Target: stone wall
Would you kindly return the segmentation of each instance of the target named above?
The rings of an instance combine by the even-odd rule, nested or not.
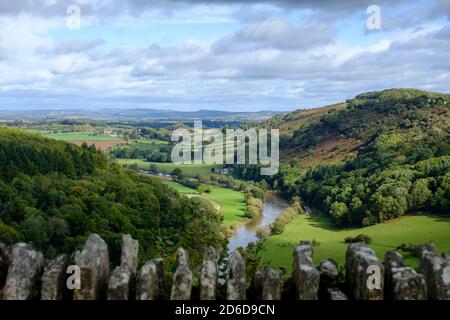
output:
[[[107,244],[99,235],[91,234],[86,242],[83,249],[69,256],[63,254],[45,263],[43,255],[35,250],[28,244],[20,243],[10,246],[0,243],[0,298],[7,300],[26,300],[31,299],[54,300],[89,300],[98,299],[121,300],[154,300],[159,299],[186,300],[190,299],[211,300],[217,299],[240,300],[272,300],[287,299],[310,300],[382,300],[422,300],[426,299],[443,300],[450,300],[450,254],[439,254],[435,247],[429,244],[423,246],[420,255],[420,272],[405,266],[400,254],[394,251],[386,253],[384,260],[380,261],[373,250],[363,243],[349,244],[346,255],[345,276],[333,259],[324,259],[317,267],[313,262],[313,244],[308,241],[303,241],[293,248],[293,273],[289,279],[279,270],[272,268],[256,271],[250,280],[247,275],[245,261],[239,252],[232,252],[229,257],[227,269],[221,283],[219,275],[219,257],[218,250],[210,247],[205,250],[203,263],[195,273],[191,268],[187,251],[182,248],[177,249],[176,269],[172,275],[165,276],[164,261],[155,257],[138,268],[138,242],[128,235],[123,235],[121,261],[110,273],[110,264]],[[193,288],[194,283],[198,283],[198,288]]]

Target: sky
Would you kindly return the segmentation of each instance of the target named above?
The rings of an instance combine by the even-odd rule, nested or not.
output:
[[[282,111],[323,106],[343,101],[363,92],[403,87],[450,93],[450,0],[350,0],[346,1],[326,0],[319,1],[309,0],[120,0],[0,0],[0,109],[65,109],[148,108],[187,111],[205,109],[237,111],[254,111],[261,110]]]

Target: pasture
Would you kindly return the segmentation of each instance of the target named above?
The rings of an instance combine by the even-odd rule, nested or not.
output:
[[[362,233],[367,234],[372,238],[372,242],[369,246],[374,249],[379,259],[384,259],[384,254],[389,250],[394,250],[402,243],[422,244],[426,242],[431,242],[435,244],[440,252],[450,252],[450,217],[445,217],[430,215],[421,215],[407,216],[385,223],[362,228],[351,228],[343,229],[335,227],[328,218],[319,216],[311,217],[302,214],[288,224],[282,234],[271,236],[264,244],[260,256],[264,263],[270,264],[274,267],[285,267],[290,275],[292,267],[293,246],[301,240],[316,240],[319,244],[313,248],[313,255],[315,264],[326,258],[333,258],[343,267],[347,245],[343,240],[349,236],[355,236]],[[418,259],[404,252],[405,263],[413,267],[418,267]]]

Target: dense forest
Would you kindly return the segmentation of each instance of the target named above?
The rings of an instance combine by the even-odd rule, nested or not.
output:
[[[450,97],[446,95],[407,89],[402,89],[362,94],[348,101],[338,108],[329,109],[317,117],[318,112],[314,113],[315,119],[301,126],[284,138],[281,153],[298,155],[283,164],[280,174],[273,177],[260,177],[258,167],[239,166],[236,171],[238,176],[254,180],[266,179],[269,184],[287,197],[299,196],[305,202],[330,215],[337,225],[351,225],[366,226],[381,222],[420,210],[441,213],[450,213]],[[327,151],[331,155],[327,157],[322,156]]]
[[[220,228],[221,216],[201,203],[198,199],[190,200],[164,185],[156,179],[140,176],[109,161],[104,154],[91,146],[84,145],[80,147],[64,142],[47,139],[37,134],[25,132],[18,129],[0,127],[0,241],[9,244],[19,241],[27,241],[50,257],[61,252],[71,253],[75,249],[81,247],[89,233],[96,232],[110,244],[112,258],[118,258],[121,234],[128,233],[141,242],[141,259],[172,253],[177,246],[183,246],[193,251],[200,252],[205,245],[219,245],[223,241]]]

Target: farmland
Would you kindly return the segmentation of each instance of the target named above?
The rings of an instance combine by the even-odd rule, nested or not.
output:
[[[324,258],[333,258],[342,266],[344,262],[347,245],[343,240],[349,236],[355,236],[362,233],[369,235],[372,239],[370,246],[376,253],[379,258],[383,259],[386,251],[393,250],[402,243],[421,244],[427,242],[433,242],[441,253],[450,251],[450,217],[444,217],[429,215],[406,216],[392,221],[363,228],[336,228],[328,218],[319,216],[310,217],[302,214],[288,224],[283,234],[271,236],[263,245],[263,249],[260,256],[264,262],[276,267],[284,267],[290,272],[292,265],[292,247],[301,240],[314,240],[319,243],[314,248],[314,261],[316,265]],[[404,253],[405,262],[414,267],[418,266],[418,259]]]
[[[106,150],[112,147],[122,144],[126,142],[119,137],[101,134],[95,134],[88,132],[73,132],[69,133],[44,134],[46,137],[57,140],[62,141],[73,143],[79,146],[85,143],[89,145],[94,145],[98,148],[102,150]]]
[[[234,225],[241,222],[245,219],[244,215],[246,206],[244,193],[227,188],[212,185],[210,186],[211,192],[200,195],[216,203],[220,206],[220,211],[224,218],[223,223],[225,225]],[[199,196],[199,193],[195,190],[186,187],[178,183],[174,182],[166,182],[169,186],[186,195],[192,195]]]
[[[111,141],[122,140],[120,137],[101,134],[96,134],[88,132],[72,132],[68,133],[45,134],[43,135],[49,138],[61,141],[71,142],[76,141]]]
[[[196,164],[185,164],[163,163],[149,162],[144,160],[136,159],[117,159],[118,163],[123,164],[131,165],[136,163],[139,169],[144,170],[149,170],[150,165],[154,164],[159,172],[167,174],[171,173],[174,168],[180,168],[184,175],[194,177],[199,174],[210,174],[212,169],[220,166],[216,165]]]

